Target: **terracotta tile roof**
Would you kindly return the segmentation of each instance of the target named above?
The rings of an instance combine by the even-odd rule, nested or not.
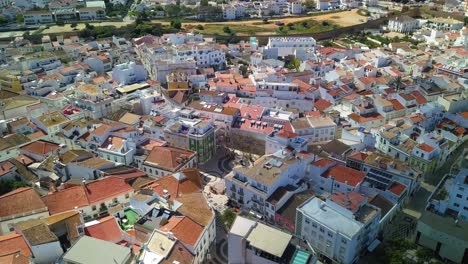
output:
[[[396,181],[394,181],[390,187],[388,189],[389,191],[398,196],[399,196],[406,190],[406,186]]]
[[[418,91],[413,91],[411,94],[416,100],[418,104],[423,104],[427,103],[427,101],[425,97]]]
[[[18,234],[14,233],[12,234],[11,234],[0,236],[0,256],[7,255],[14,253],[20,252],[23,255],[28,257],[32,255],[31,249],[29,247],[23,236],[22,236]]]
[[[324,167],[334,163],[334,161],[327,159],[322,159],[317,161],[316,161],[312,164],[315,166],[320,167]]]
[[[177,224],[170,228],[171,229],[167,228],[164,230],[167,230],[173,233],[175,237],[184,243],[193,246],[195,246],[197,241],[201,235],[203,231],[204,228],[198,224],[194,221],[187,217],[180,217],[182,218]],[[165,226],[161,227],[164,229]]]
[[[194,169],[186,169],[181,172],[173,173],[175,174],[165,176],[154,181],[154,182],[147,186],[149,188],[160,195],[163,195],[163,190],[168,190],[171,200],[184,195],[192,193],[199,192],[203,189],[202,180],[202,176],[198,170]]]
[[[115,243],[122,241],[123,237],[122,232],[114,216],[108,216],[98,220],[97,219],[98,223],[91,225],[85,227],[85,234],[92,237],[103,240]]]
[[[314,106],[317,110],[321,111],[325,111],[327,109],[332,106],[332,103],[329,102],[323,99],[319,99],[315,101]]]
[[[297,137],[297,134],[293,132],[289,132],[284,130],[280,130],[282,131],[279,131],[276,135],[283,138],[289,139]]]
[[[124,180],[117,177],[111,177],[107,177],[100,180],[96,181],[86,184],[86,194],[88,198],[90,204],[94,204],[99,202],[113,198],[123,194],[133,192],[133,188],[127,183]]]
[[[369,204],[371,204],[381,209],[381,211],[382,219],[393,207],[395,205],[383,196],[379,194],[378,194],[371,199],[369,199]]]
[[[19,155],[18,156],[14,158],[26,166],[28,166],[33,163],[34,163],[34,160],[33,160],[29,157],[25,155],[21,154]]]
[[[24,188],[19,188],[15,190],[0,196],[0,217],[8,217],[18,215],[29,215],[47,211],[47,207],[41,199],[39,195],[35,191],[35,190],[29,187]]]
[[[27,151],[31,153],[42,155],[50,154],[60,148],[59,144],[41,140],[39,140],[24,146],[20,148],[20,150]]]
[[[425,143],[422,144],[418,146],[417,147],[422,150],[429,153],[435,150],[434,149],[432,146],[431,146]]]
[[[468,119],[468,111],[464,111],[466,112],[461,112],[459,113],[463,118]]]
[[[9,161],[2,161],[4,162],[0,162],[0,180],[1,178],[1,177],[11,172],[13,168],[15,168],[14,164]]]
[[[336,182],[337,181],[341,183],[347,183],[347,185],[354,186],[358,185],[358,184],[364,180],[365,175],[364,173],[348,167],[346,167],[342,165],[336,165],[325,172],[323,175],[324,178],[334,177]]]
[[[109,136],[104,142],[101,146],[102,149],[112,151],[119,151],[124,147],[124,143],[126,139],[121,137],[115,136]]]
[[[155,166],[163,169],[167,171],[175,172],[181,167],[188,161],[192,159],[196,154],[196,153],[190,150],[185,149],[181,148],[166,146],[155,146],[151,151],[145,161],[145,165]]]
[[[194,255],[179,241],[177,241],[172,248],[171,252],[168,255],[161,263],[162,264],[171,264],[176,263],[176,261],[179,263],[193,263],[194,257]]]
[[[353,212],[353,213],[357,211],[358,210],[360,205],[366,200],[366,198],[357,192],[353,191],[350,192],[346,194],[342,193],[336,193],[331,195],[330,200],[331,200],[342,207]]]
[[[370,122],[376,120],[383,119],[383,116],[379,114],[374,114],[369,116],[363,117],[365,116],[361,116],[355,113],[352,113],[347,117],[353,120],[358,123],[363,123]]]
[[[106,132],[111,130],[112,128],[112,126],[105,124],[103,124],[101,125],[92,131],[92,135],[93,134],[100,136],[105,134]]]
[[[356,152],[354,153],[349,156],[348,157],[353,159],[363,161],[367,158],[368,154],[361,152]]]
[[[29,257],[26,256],[19,253],[11,253],[13,254],[4,255],[0,255],[0,263],[3,264],[30,264],[30,262]]]
[[[86,196],[86,194],[82,186],[75,186],[70,188],[53,193],[43,197],[42,199],[48,207],[51,214],[55,214],[71,210],[75,208],[81,208],[89,205],[89,202]]]
[[[387,101],[388,101],[393,105],[393,109],[396,111],[402,110],[405,109],[405,105],[404,107],[397,99],[387,99]]]
[[[42,198],[44,202],[49,208],[50,213],[54,214],[88,206],[88,205],[97,204],[103,201],[110,200],[126,193],[133,193],[133,188],[121,178],[110,176],[93,182],[87,183],[86,187],[82,185],[72,187],[52,193]]]
[[[177,198],[178,203],[179,202],[183,204],[176,210],[184,215],[188,217],[197,223],[202,226],[208,226],[214,216],[214,215],[207,203],[206,199],[202,193],[198,192],[194,193],[186,194]]]

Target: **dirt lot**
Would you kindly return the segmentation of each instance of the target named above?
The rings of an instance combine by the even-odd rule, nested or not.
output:
[[[262,20],[237,21],[217,22],[192,22],[188,23],[182,22],[184,28],[191,29],[198,25],[211,26],[215,28],[222,26],[221,28],[226,25],[234,27],[245,27],[246,34],[253,32],[260,35],[265,35],[274,34],[278,27],[274,22],[279,21],[283,22],[284,24],[315,20],[319,22],[324,21],[328,21],[340,27],[350,26],[363,23],[365,22],[365,18],[357,13],[357,10],[352,10],[350,11],[346,11],[313,16],[299,17],[277,18],[269,20],[271,22],[265,25]],[[55,26],[55,25],[41,31],[40,34],[49,34],[71,32],[84,29],[85,25],[84,23],[79,23],[76,28],[71,28],[69,23],[63,26]],[[114,26],[118,28],[132,23],[132,21],[125,21],[123,22],[103,22],[89,23],[96,26]],[[159,23],[165,25],[170,23],[166,21],[153,20],[152,23]],[[218,31],[213,28],[212,32],[205,32],[201,31],[201,33],[214,33]],[[242,31],[238,32],[242,34]]]

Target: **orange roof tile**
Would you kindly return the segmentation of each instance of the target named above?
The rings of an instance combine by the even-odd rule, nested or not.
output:
[[[187,162],[191,160],[196,154],[196,153],[190,150],[175,147],[167,146],[155,146],[151,151],[145,161],[145,164],[154,166],[162,168],[168,171],[175,172]]]
[[[314,106],[317,110],[321,111],[325,111],[327,109],[332,106],[332,102],[331,104],[330,102],[323,99],[319,99],[315,101]]]
[[[336,193],[331,195],[330,200],[331,200],[342,207],[353,212],[356,212],[359,208],[359,207],[366,199],[366,198],[357,192],[353,191],[346,194],[342,193]]]
[[[11,234],[0,236],[0,256],[7,255],[14,253],[19,252],[23,255],[28,257],[32,255],[32,252],[23,236],[22,236],[18,234],[15,233]]]
[[[364,180],[365,174],[362,172],[342,165],[338,165],[331,168],[325,172],[323,176],[326,178],[333,177],[335,178],[335,180],[341,183],[346,183],[351,186],[355,186],[357,185]]]
[[[431,146],[425,143],[424,143],[420,145],[419,144],[418,148],[424,151],[429,153],[435,150],[434,149],[432,146]]]
[[[10,192],[0,196],[0,217],[13,216],[19,214],[29,215],[35,213],[44,212],[48,211],[46,206],[34,189],[27,187],[23,187]]]
[[[15,165],[9,161],[2,161],[4,162],[0,162],[0,177],[1,177],[7,174],[12,171],[13,168],[15,168]]]
[[[160,195],[163,195],[163,190],[168,190],[170,197],[169,199],[174,199],[184,194],[188,194],[192,193],[199,192],[203,189],[202,181],[202,177],[198,170],[194,169],[186,169],[181,172],[168,175],[158,179],[147,186]]]
[[[172,232],[176,238],[177,238],[184,243],[193,246],[195,246],[197,241],[201,235],[203,231],[204,228],[189,218],[187,217],[182,217],[182,219],[174,226],[170,229],[168,231]]]
[[[317,161],[316,161],[312,164],[315,166],[320,167],[324,167],[334,163],[334,161],[327,159],[322,159]]]
[[[97,220],[99,223],[85,227],[85,234],[92,237],[103,240],[115,243],[122,241],[123,237],[122,232],[114,216],[108,216],[101,219]]]
[[[394,182],[393,182],[391,186],[390,186],[388,190],[398,196],[400,196],[406,188],[406,186],[396,181]]]
[[[357,160],[359,160],[363,161],[367,158],[368,154],[361,152],[356,152],[354,153],[347,157]]]
[[[49,154],[59,149],[60,148],[59,144],[41,140],[39,140],[24,146],[19,149],[26,151],[27,151],[31,153],[42,155]]]

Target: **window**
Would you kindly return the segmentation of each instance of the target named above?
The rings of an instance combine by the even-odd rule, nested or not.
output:
[[[323,227],[320,227],[320,232],[324,233],[325,231]]]
[[[457,203],[452,204],[456,207],[457,207],[461,206]]]
[[[125,198],[128,199],[129,198],[129,194],[127,194],[129,193],[125,194]]]
[[[113,203],[117,203],[118,202],[117,198],[113,198],[112,202],[113,200]]]
[[[462,195],[461,194],[457,194],[456,197],[458,198],[462,198]]]
[[[93,212],[94,211],[96,210],[96,206],[94,204],[92,207]]]
[[[328,232],[327,236],[328,234],[328,237],[332,238],[333,236],[334,235],[330,232]]]
[[[313,221],[312,226],[315,228],[317,228],[317,224],[314,222]]]
[[[310,223],[309,219],[305,219],[306,224],[310,224]]]

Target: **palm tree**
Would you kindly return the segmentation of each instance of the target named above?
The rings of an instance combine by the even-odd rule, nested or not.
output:
[[[401,76],[397,76],[397,77],[393,79],[393,85],[396,91],[397,92],[398,92],[402,89],[404,88],[404,84],[402,80],[402,77]]]

